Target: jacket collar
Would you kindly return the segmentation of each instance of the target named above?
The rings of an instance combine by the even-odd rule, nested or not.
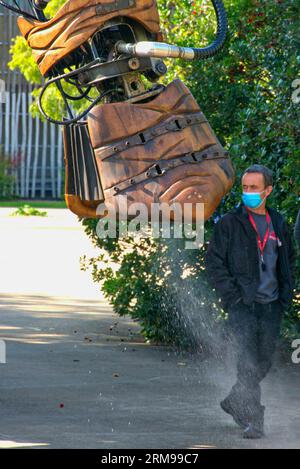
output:
[[[231,212],[240,222],[243,226],[247,235],[252,239],[254,236],[256,240],[256,233],[249,219],[248,213],[246,209],[245,205],[243,202],[239,202],[241,203],[234,209]],[[271,218],[274,229],[274,230],[278,235],[278,222],[276,214],[276,211],[272,208],[268,206],[266,206]]]
[[[232,213],[236,215],[238,218],[243,219],[247,219],[249,220],[248,212],[247,212],[245,204],[242,202],[240,202],[240,203],[236,208],[232,210]],[[273,218],[275,221],[276,217],[276,211],[272,208],[268,206],[266,206],[266,208],[268,211],[273,223]]]
[[[239,202],[241,203],[234,209],[231,212],[243,226],[245,234],[251,239],[255,239],[256,242],[256,234],[254,229],[249,219],[248,214],[245,208],[245,206],[243,202]]]

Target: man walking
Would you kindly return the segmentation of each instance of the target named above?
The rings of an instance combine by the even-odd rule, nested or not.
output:
[[[266,206],[266,202],[273,189],[272,172],[264,166],[255,163],[247,169],[242,177],[242,187],[243,191],[242,202],[237,208],[229,212],[219,220],[215,227],[206,255],[206,269],[208,278],[221,299],[223,308],[228,314],[228,324],[237,348],[237,380],[230,393],[221,403],[222,409],[231,415],[235,421],[243,430],[243,438],[261,438],[264,434],[264,407],[261,403],[261,392],[260,383],[267,374],[271,366],[276,343],[279,336],[282,316],[292,301],[295,278],[295,253],[291,233],[282,215],[274,209]]]

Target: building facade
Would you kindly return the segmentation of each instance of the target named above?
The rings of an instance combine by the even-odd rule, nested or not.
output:
[[[29,107],[32,101],[31,93],[33,89],[32,85],[28,84],[19,71],[11,71],[7,65],[10,59],[9,49],[11,44],[11,39],[20,33],[17,24],[17,15],[4,8],[0,4],[0,157],[9,160],[11,169],[14,176],[13,191],[14,195],[26,198],[36,198],[57,199],[63,197],[64,189],[63,174],[64,170],[62,134],[60,127],[42,121],[38,118],[33,118],[29,112]],[[20,0],[19,5],[26,0]]]

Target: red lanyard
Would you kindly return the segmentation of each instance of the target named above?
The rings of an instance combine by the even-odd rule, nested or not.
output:
[[[266,209],[266,214],[267,228],[263,241],[262,241],[255,222],[252,215],[251,214],[249,209],[247,208],[249,219],[252,225],[256,232],[257,236],[258,246],[260,250],[262,263],[264,268],[264,263],[263,254],[265,247],[269,237],[270,231],[270,227],[271,219],[269,214],[267,210]]]

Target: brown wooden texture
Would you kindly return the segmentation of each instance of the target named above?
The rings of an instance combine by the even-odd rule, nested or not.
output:
[[[43,75],[60,60],[81,45],[86,41],[109,20],[118,16],[124,16],[135,20],[144,26],[150,33],[156,33],[156,40],[162,40],[162,36],[160,31],[159,18],[155,0],[135,0],[135,6],[105,13],[97,13],[97,6],[113,4],[112,0],[68,0],[61,8],[51,20],[45,22],[41,22],[37,20],[30,20],[23,17],[18,17],[18,26],[23,36],[25,37],[42,74]]]
[[[64,126],[62,130],[63,137],[64,151],[65,177],[65,200],[68,208],[74,213],[80,217],[85,218],[97,218],[96,209],[98,205],[103,200],[93,201],[87,201],[81,200],[79,196],[74,193],[74,187],[72,187],[72,183],[70,181],[70,163],[72,159],[72,155],[70,153],[70,146],[67,141],[67,128]]]
[[[118,203],[127,196],[129,206],[136,202],[142,202],[147,206],[150,214],[151,204],[165,202],[170,205],[177,202],[182,206],[185,202],[193,204],[193,216],[195,217],[195,203],[204,202],[205,219],[209,218],[219,204],[222,198],[232,187],[234,180],[234,171],[230,159],[217,159],[224,156],[224,150],[187,87],[180,80],[176,80],[166,87],[164,91],[149,103],[114,103],[97,106],[91,111],[88,120],[89,131],[96,158],[107,207],[111,207],[119,211]],[[174,123],[176,119],[189,119],[193,115],[200,116],[200,122],[175,131],[170,131],[150,138],[143,144],[136,144],[139,135],[141,139],[149,132],[167,128],[166,124]],[[172,161],[180,165],[168,170],[159,177],[144,177],[147,170],[155,164],[165,164]],[[183,163],[179,161],[183,154],[203,151],[208,159],[198,163]],[[128,188],[120,190],[116,196],[114,187],[128,184]],[[130,184],[136,178],[142,182]],[[219,158],[213,158],[216,153]]]
[[[78,216],[82,218],[97,218],[97,210],[96,212],[97,207],[100,202],[101,201],[95,202],[82,201],[79,196],[78,196],[71,194],[67,194],[66,192],[65,196],[65,200],[68,208],[70,210]]]

